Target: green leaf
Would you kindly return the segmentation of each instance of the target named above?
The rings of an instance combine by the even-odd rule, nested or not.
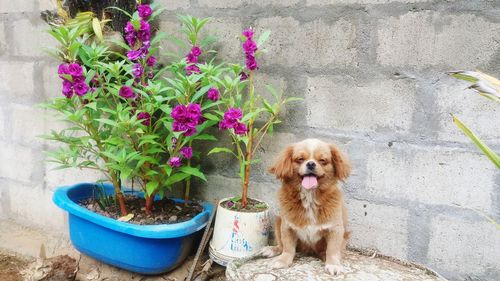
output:
[[[118,126],[118,123],[112,120],[108,119],[98,118],[100,119],[94,119],[97,121],[111,126],[116,127]]]
[[[196,101],[209,90],[212,86],[213,85],[208,85],[202,88],[192,97],[191,102],[195,102]]]
[[[224,152],[233,154],[234,156],[234,152],[230,149],[222,147],[216,147],[209,151],[207,155],[213,154],[216,153]]]
[[[500,169],[500,156],[495,153],[491,148],[484,143],[469,129],[456,117],[452,115],[454,123],[475,143],[477,147],[481,149],[486,156]]]
[[[217,141],[217,138],[211,135],[207,134],[200,134],[202,135],[198,135],[193,138],[195,140],[202,140]]]
[[[167,180],[163,183],[168,186],[181,181],[190,176],[190,174],[182,173],[177,173],[173,175],[167,178]]]
[[[92,20],[92,26],[94,33],[100,42],[102,42],[104,38],[103,39],[102,27],[101,29],[101,24],[98,18],[94,17]]]
[[[185,173],[190,175],[195,176],[205,181],[207,181],[207,180],[205,176],[199,169],[192,167],[186,166],[182,166],[184,167],[179,168],[179,170]]]
[[[152,196],[150,195],[155,191],[159,184],[157,181],[151,181],[146,184],[146,189],[148,196]]]
[[[260,35],[257,41],[257,45],[260,49],[262,45],[266,42],[269,37],[271,32],[268,30],[266,31]]]

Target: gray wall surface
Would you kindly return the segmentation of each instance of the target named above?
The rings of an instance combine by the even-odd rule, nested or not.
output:
[[[276,155],[289,143],[310,137],[316,137],[336,143],[350,156],[354,172],[344,186],[353,232],[352,245],[377,249],[382,253],[424,264],[453,280],[500,280],[500,232],[473,209],[481,210],[500,221],[500,173],[451,122],[450,113],[457,115],[496,150],[500,152],[500,110],[498,106],[466,89],[467,84],[448,77],[446,71],[460,69],[479,69],[500,77],[500,1],[458,0],[437,1],[427,0],[214,0],[166,1],[161,3],[167,8],[160,25],[162,31],[178,34],[177,12],[213,18],[206,30],[219,37],[218,49],[222,58],[243,62],[241,47],[237,37],[245,26],[253,26],[259,32],[271,30],[272,34],[267,46],[268,52],[261,60],[258,81],[282,87],[287,95],[302,97],[303,101],[289,108],[284,115],[285,122],[263,145],[258,157],[263,161],[253,168],[250,195],[276,204],[275,195],[280,183],[265,171]],[[0,0],[0,216],[56,232],[65,233],[65,216],[50,202],[54,187],[70,183],[96,180],[100,176],[86,171],[55,171],[43,161],[43,150],[52,146],[35,137],[59,125],[33,106],[49,97],[60,95],[60,82],[56,74],[57,64],[41,52],[41,47],[54,46],[56,42],[43,32],[47,27],[39,18],[39,11],[54,8],[50,0],[14,1]],[[198,184],[195,189],[198,196],[208,200],[237,195],[240,191],[236,161],[227,155],[217,155],[202,163],[209,173],[207,184]]]

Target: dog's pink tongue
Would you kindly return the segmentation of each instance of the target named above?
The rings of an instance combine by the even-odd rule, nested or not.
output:
[[[304,177],[302,181],[302,186],[307,189],[311,189],[312,188],[317,187],[318,183],[317,178],[314,176],[304,176]]]

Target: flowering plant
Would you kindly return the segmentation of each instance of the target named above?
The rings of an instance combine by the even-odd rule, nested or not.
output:
[[[158,50],[158,44],[165,34],[153,35],[149,22],[159,14],[153,5],[139,4],[124,29],[125,42],[114,42],[126,50],[126,55],[112,52],[104,45],[89,41],[83,32],[63,26],[53,26],[50,32],[63,46],[54,52],[62,61],[58,73],[63,83],[62,96],[45,105],[54,110],[73,126],[57,132],[53,131],[47,138],[67,145],[48,155],[63,168],[72,167],[94,169],[103,172],[113,184],[122,215],[128,214],[121,188],[121,181],[136,179],[145,193],[145,212],[151,214],[155,195],[163,196],[165,191],[180,181],[186,181],[186,201],[189,194],[190,177],[206,178],[197,166],[192,165],[192,159],[200,155],[192,149],[193,141],[216,140],[212,135],[202,133],[208,128],[217,124],[219,120],[212,112],[219,105],[218,82],[227,69],[211,63],[200,63],[203,50],[211,40],[199,40],[199,32],[208,20],[186,16],[180,17],[191,45],[188,55],[180,60],[164,67],[160,67],[155,56]],[[163,76],[164,72],[170,72],[168,78]]]
[[[246,61],[244,68],[237,65],[233,67],[233,73],[238,78],[234,81],[227,79],[224,83],[225,89],[237,89],[224,94],[224,104],[218,112],[222,119],[218,124],[219,129],[228,132],[232,140],[236,152],[226,148],[218,147],[213,149],[208,153],[227,152],[232,153],[238,159],[240,168],[239,175],[242,180],[242,192],[241,197],[237,197],[230,202],[231,208],[236,208],[240,206],[245,209],[248,204],[248,191],[251,168],[252,164],[259,162],[259,160],[254,158],[255,153],[258,149],[267,133],[273,133],[274,125],[282,122],[279,119],[279,113],[288,102],[295,101],[300,99],[294,97],[284,98],[282,94],[278,94],[276,90],[270,85],[266,85],[267,89],[275,99],[275,103],[271,103],[259,94],[255,92],[255,73],[259,68],[256,58],[263,53],[262,46],[269,37],[270,32],[265,32],[259,37],[257,41],[254,41],[254,29],[248,28],[243,31],[241,38],[243,51]]]

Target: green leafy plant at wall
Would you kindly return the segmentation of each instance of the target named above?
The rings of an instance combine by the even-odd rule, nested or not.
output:
[[[448,73],[454,77],[472,83],[469,88],[475,90],[480,95],[488,99],[493,102],[500,104],[500,81],[494,77],[479,71],[456,71]],[[496,167],[500,169],[500,156],[495,152],[458,118],[454,115],[452,115],[453,121],[474,143],[491,161]],[[483,212],[480,213],[494,224],[500,230],[500,224],[495,221],[495,220]]]
[[[49,152],[50,161],[57,163],[60,168],[81,168],[101,171],[114,186],[115,193],[123,217],[128,213],[122,190],[122,182],[136,179],[145,195],[145,212],[151,215],[155,196],[161,196],[178,183],[186,182],[185,201],[189,200],[189,188],[192,177],[207,180],[199,165],[194,162],[201,154],[193,149],[193,143],[218,140],[206,131],[220,122],[217,112],[222,102],[222,94],[231,94],[235,89],[226,87],[225,78],[233,72],[225,63],[215,64],[207,45],[213,41],[211,37],[201,38],[201,30],[208,20],[187,16],[179,16],[188,42],[185,56],[164,65],[157,62],[160,41],[168,36],[163,33],[153,34],[149,23],[156,18],[161,10],[152,5],[137,5],[137,11],[131,14],[124,31],[125,42],[112,42],[121,46],[125,53],[115,52],[109,49],[105,37],[103,41],[89,40],[89,30],[78,26],[56,25],[48,32],[60,43],[60,47],[53,50],[52,54],[61,61],[58,71],[62,84],[62,95],[47,102],[45,106],[58,114],[60,119],[71,125],[67,128],[52,131],[46,138],[64,144],[59,149]]]

